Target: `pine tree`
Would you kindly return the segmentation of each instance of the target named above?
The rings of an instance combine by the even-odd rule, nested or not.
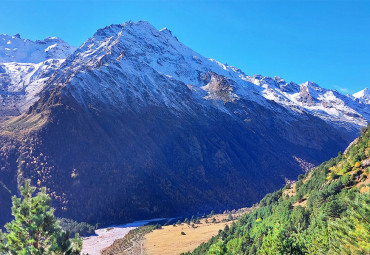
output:
[[[370,254],[370,198],[366,194],[352,201],[346,198],[346,202],[349,207],[344,217],[335,221],[330,224],[331,236],[331,249],[334,253],[343,254]]]
[[[0,241],[0,252],[10,254],[30,254],[34,255],[49,254],[79,254],[82,242],[78,235],[74,239],[69,238],[69,233],[64,232],[59,225],[59,223],[54,216],[54,209],[50,206],[51,200],[44,187],[34,196],[36,188],[30,185],[30,180],[25,180],[24,185],[20,187],[20,191],[22,198],[12,197],[12,214],[15,219],[5,225],[7,232],[5,235],[0,233],[0,237],[3,236],[3,242]]]

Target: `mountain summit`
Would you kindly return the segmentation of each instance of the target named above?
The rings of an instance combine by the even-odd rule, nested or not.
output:
[[[303,84],[289,83],[278,77],[248,76],[238,69],[201,56],[183,44],[167,29],[158,30],[147,22],[141,21],[109,26],[99,30],[49,73],[32,85],[39,92],[32,94],[26,92],[30,85],[24,85],[27,107],[18,107],[18,113],[8,114],[2,125],[1,140],[4,145],[0,159],[5,171],[1,172],[0,181],[9,184],[8,190],[16,189],[16,176],[31,178],[37,186],[47,186],[57,208],[57,215],[83,221],[111,223],[147,218],[174,216],[197,212],[239,207],[253,203],[267,193],[281,186],[286,178],[291,179],[343,150],[369,120],[369,105],[309,82]],[[13,76],[8,79],[13,82],[20,77]],[[9,198],[4,195],[0,198],[9,203]],[[16,102],[25,102],[23,97]]]
[[[367,88],[364,89],[358,92],[353,94],[353,97],[357,99],[361,102],[366,104],[370,104],[370,90]]]

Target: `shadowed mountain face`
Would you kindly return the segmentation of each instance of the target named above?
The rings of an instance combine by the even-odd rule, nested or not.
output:
[[[158,31],[146,22],[110,26],[100,30],[63,62],[43,85],[39,100],[21,115],[4,122],[1,135],[2,147],[0,158],[2,166],[0,179],[5,185],[0,188],[1,203],[10,207],[9,191],[14,193],[17,178],[31,178],[36,186],[46,186],[54,201],[57,215],[91,223],[117,223],[147,218],[176,216],[185,214],[245,206],[257,201],[266,193],[282,186],[285,178],[294,179],[308,165],[317,164],[335,155],[341,150],[356,136],[359,125],[365,118],[359,114],[358,120],[351,122],[342,119],[332,122],[303,108],[280,103],[265,97],[265,88],[251,84],[251,79],[236,69],[205,58],[183,45],[167,30]],[[2,220],[7,219],[2,213]]]
[[[293,179],[302,171],[294,156],[316,163],[323,161],[329,155],[334,155],[347,144],[344,138],[320,119],[314,117],[290,123],[290,128],[275,117],[273,112],[246,100],[242,105],[251,112],[250,118],[256,121],[245,122],[212,108],[194,115],[184,114],[180,116],[171,113],[164,107],[150,106],[134,111],[130,110],[120,113],[105,109],[87,111],[74,101],[62,96],[60,105],[52,106],[48,120],[42,129],[26,137],[27,141],[22,144],[21,157],[25,162],[19,166],[24,177],[30,177],[41,186],[46,184],[56,200],[59,215],[85,221],[116,222],[152,217],[180,215],[185,212],[208,211],[215,209],[233,208],[253,203],[270,190],[282,186],[285,177]]]

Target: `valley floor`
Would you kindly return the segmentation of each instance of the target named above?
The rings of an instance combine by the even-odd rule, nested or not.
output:
[[[164,255],[172,255],[179,254],[194,250],[197,247],[202,243],[208,241],[213,236],[217,234],[219,230],[224,229],[226,225],[230,225],[242,215],[250,211],[250,208],[243,208],[231,214],[233,220],[230,220],[229,213],[220,214],[216,214],[207,218],[203,218],[197,223],[190,222],[189,224],[183,222],[180,224],[163,226],[159,229],[157,229],[153,226],[142,227],[134,230],[124,237],[117,240],[109,247],[102,251],[102,255],[122,255],[131,254]]]
[[[221,221],[227,219],[227,215],[216,215],[217,223],[206,223],[204,218],[201,220],[201,224],[196,224],[194,228],[190,225],[183,223],[181,225],[171,226],[164,226],[160,229],[155,230],[152,232],[145,235],[144,246],[144,250],[145,254],[150,255],[170,255],[179,254],[193,250],[201,244],[201,243],[206,242],[213,236],[217,234],[220,229],[224,229],[226,225],[230,225],[232,221],[225,222]],[[186,233],[182,236],[181,232]]]

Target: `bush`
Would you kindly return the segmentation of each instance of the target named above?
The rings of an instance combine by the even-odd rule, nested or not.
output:
[[[72,236],[76,236],[74,235],[78,234],[81,236],[85,236],[89,235],[94,234],[96,227],[84,222],[79,223],[79,222],[69,219],[63,218],[59,218],[58,220],[62,229],[67,232],[69,232]]]

